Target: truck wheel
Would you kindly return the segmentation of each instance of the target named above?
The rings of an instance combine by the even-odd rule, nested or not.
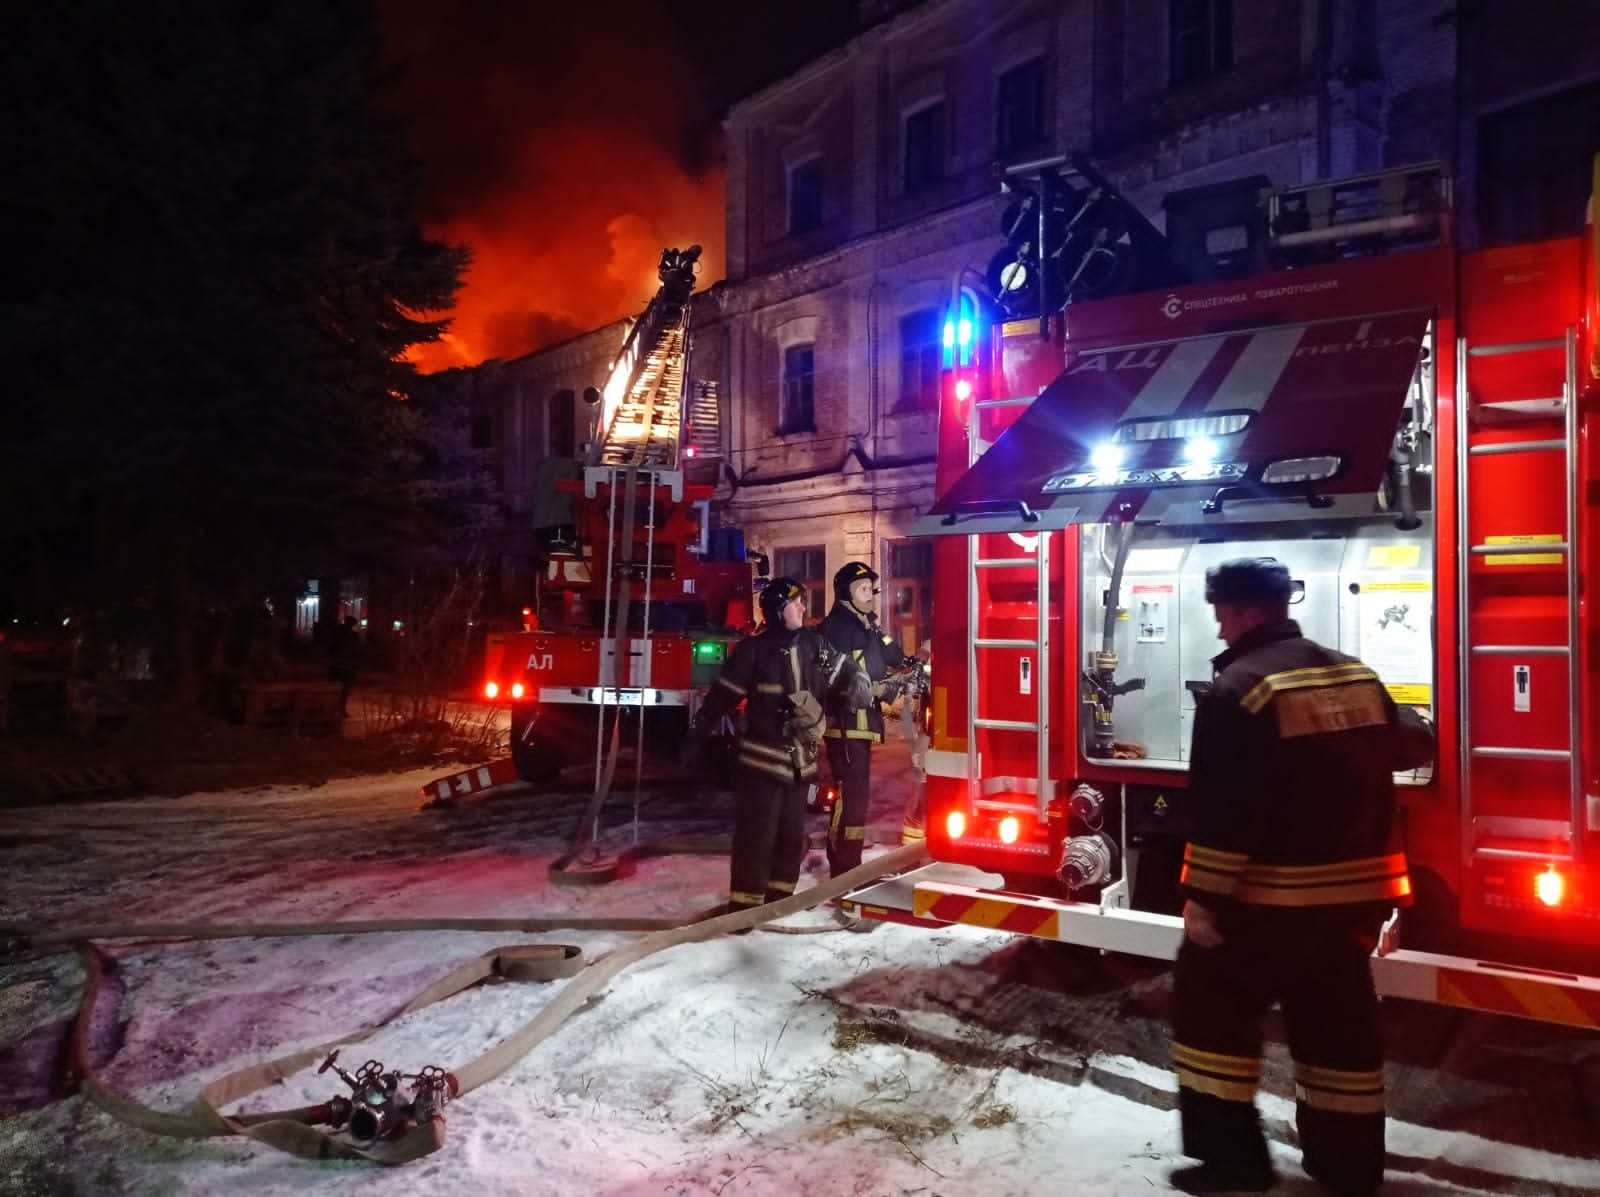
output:
[[[526,782],[541,782],[553,780],[559,775],[562,762],[546,746],[542,746],[537,736],[538,708],[531,704],[513,704],[510,731],[511,754],[519,777]]]

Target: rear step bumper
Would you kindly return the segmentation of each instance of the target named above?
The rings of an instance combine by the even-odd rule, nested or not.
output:
[[[1181,918],[1003,891],[999,876],[966,866],[939,862],[876,882],[839,899],[844,910],[869,918],[931,928],[962,924],[1145,957],[1174,960],[1183,935]],[[1374,977],[1378,994],[1586,1028],[1600,1028],[1600,978],[1448,955],[1400,949],[1372,959]]]

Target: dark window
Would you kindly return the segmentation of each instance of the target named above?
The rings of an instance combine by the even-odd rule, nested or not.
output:
[[[1232,67],[1232,0],[1168,0],[1169,32],[1169,76],[1171,85],[1177,87],[1194,83]]]
[[[1600,141],[1600,84],[1590,84],[1486,116],[1480,121],[1477,180],[1480,243],[1492,245],[1578,235],[1582,232],[1591,187],[1592,153]]]
[[[493,421],[491,415],[486,412],[477,412],[472,416],[470,435],[471,448],[478,450],[487,449],[493,447]]]
[[[945,158],[945,105],[941,102],[925,107],[907,116],[904,125],[905,154],[904,169],[904,186],[907,193],[916,192],[944,178]]]
[[[932,573],[932,544],[926,540],[895,542],[890,545],[890,572],[892,576],[931,579]]]
[[[1036,58],[1010,68],[998,77],[996,101],[996,142],[998,154],[1004,158],[1018,151],[1038,146],[1044,140],[1044,64],[1042,58]]]
[[[911,540],[889,544],[889,578],[886,586],[887,600],[883,605],[883,619],[889,632],[905,654],[914,655],[931,634],[932,586],[932,544],[926,540]]]
[[[789,210],[788,233],[799,234],[818,228],[822,222],[822,174],[821,161],[819,157],[792,167],[789,173]]]
[[[550,400],[548,420],[549,432],[549,452],[552,457],[575,457],[577,453],[575,392],[571,389],[563,389],[554,393]]]
[[[825,585],[826,565],[826,551],[820,545],[777,549],[773,554],[774,576],[787,576],[803,584],[808,592],[807,605],[809,619],[821,619],[825,613],[826,591]]]
[[[782,395],[778,435],[815,430],[814,407],[814,377],[815,357],[813,344],[791,346],[785,350],[783,360]]]
[[[899,321],[900,339],[900,386],[897,406],[898,410],[937,410],[941,364],[940,327],[940,312],[934,309],[924,309],[905,316]]]

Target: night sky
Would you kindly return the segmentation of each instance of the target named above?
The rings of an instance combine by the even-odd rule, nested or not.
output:
[[[655,265],[663,245],[704,245],[702,285],[721,277],[724,259],[723,158],[719,122],[728,105],[847,39],[856,5],[846,0],[630,0],[570,5],[487,0],[377,0],[388,49],[399,67],[395,99],[411,120],[417,151],[426,171],[424,225],[428,233],[469,247],[474,256],[445,342],[419,350],[414,359],[427,371],[524,354],[640,309],[656,288]]]

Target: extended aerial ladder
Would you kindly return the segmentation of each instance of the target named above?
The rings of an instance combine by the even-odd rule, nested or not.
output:
[[[606,506],[606,561],[598,679],[593,796],[580,827],[572,856],[582,856],[597,834],[599,811],[610,789],[620,749],[622,707],[637,705],[635,761],[643,760],[645,710],[652,691],[651,599],[656,568],[658,495],[664,488],[674,503],[683,499],[687,357],[689,345],[690,299],[701,247],[664,250],[658,271],[662,286],[633,328],[615,360],[602,395],[597,432],[582,475],[585,499],[603,498]],[[642,581],[641,635],[630,636],[630,612],[636,581]],[[634,828],[636,835],[640,769],[636,767]],[[715,419],[714,395],[708,414]]]
[[[650,707],[692,714],[693,701],[723,657],[737,613],[729,607],[749,593],[749,572],[741,542],[731,558],[733,536],[713,537],[706,517],[711,487],[685,483],[684,463],[696,457],[713,458],[720,452],[720,422],[714,382],[689,383],[690,304],[701,247],[664,250],[659,264],[660,289],[634,323],[610,365],[603,391],[588,391],[597,419],[579,462],[548,461],[548,489],[566,495],[565,507],[552,495],[552,521],[537,530],[554,534],[546,543],[550,579],[561,592],[562,610],[551,623],[500,636],[487,646],[485,697],[511,701],[511,758],[431,782],[423,796],[444,801],[517,779],[549,779],[581,761],[592,718],[594,798],[584,819],[578,846],[589,842],[619,754],[622,712],[637,708],[640,757],[645,743],[644,710]],[[657,633],[663,610],[673,618]]]

